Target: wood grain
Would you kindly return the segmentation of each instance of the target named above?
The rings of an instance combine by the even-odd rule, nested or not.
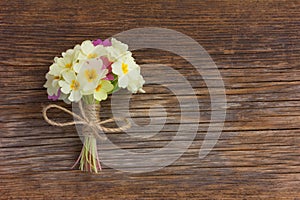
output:
[[[300,1],[294,1],[167,1],[69,1],[46,1],[0,0],[0,7],[0,130],[0,199],[249,199],[300,199],[300,79]],[[98,175],[86,174],[69,168],[73,163],[81,148],[81,142],[76,133],[75,127],[52,127],[42,120],[41,107],[49,103],[43,85],[45,80],[44,76],[53,58],[65,50],[86,39],[106,38],[128,29],[147,26],[170,28],[181,32],[193,38],[206,49],[218,66],[225,85],[228,104],[226,122],[223,132],[216,146],[205,159],[198,160],[198,152],[208,127],[211,113],[210,97],[204,81],[185,60],[171,53],[154,50],[141,50],[133,52],[139,64],[164,64],[172,67],[188,78],[195,90],[200,104],[201,114],[200,126],[196,139],[186,153],[172,165],[151,173],[131,174],[115,170],[105,166],[103,172]],[[132,149],[158,148],[170,141],[177,128],[180,115],[176,98],[169,90],[155,85],[146,85],[147,94],[134,96],[132,100],[131,112],[137,115],[137,123],[149,123],[148,111],[150,107],[157,104],[164,105],[173,123],[166,124],[161,134],[143,141],[129,137],[110,134],[110,138],[123,148]],[[102,105],[102,117],[109,117],[110,113],[109,100]],[[68,116],[52,112],[53,116],[61,120],[69,120]]]

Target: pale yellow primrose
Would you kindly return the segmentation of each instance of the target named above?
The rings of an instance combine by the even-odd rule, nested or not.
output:
[[[112,65],[112,70],[114,74],[118,75],[118,83],[119,87],[123,88],[127,88],[131,92],[135,93],[138,91],[143,92],[142,87],[145,82],[143,78],[140,74],[140,68],[135,62],[131,55],[127,54],[126,55],[119,57]]]
[[[46,75],[46,79],[47,79],[46,83],[44,85],[45,88],[47,88],[47,92],[49,96],[56,95],[58,95],[58,91],[60,87],[58,83],[60,79],[60,76],[56,76],[52,75],[48,72]]]
[[[77,102],[81,99],[82,95],[82,90],[81,92],[82,86],[76,76],[74,71],[66,71],[62,73],[64,80],[59,81],[59,85],[61,86],[61,91],[65,94],[70,94],[68,98],[71,102]]]
[[[107,96],[108,92],[112,91],[114,87],[110,82],[111,81],[105,80],[101,80],[99,84],[97,86],[94,91],[94,98],[99,101],[104,100],[108,99],[107,98]]]
[[[131,56],[131,52],[129,51],[128,50],[128,45],[123,43],[119,41],[114,38],[112,38],[111,41],[112,45],[108,47],[106,47],[108,55],[108,59],[113,62],[114,62],[119,59],[119,58],[128,54],[128,56]]]
[[[57,57],[54,58],[54,62],[50,67],[49,74],[56,76],[61,76],[61,74],[65,71],[73,71],[76,66],[78,65],[78,61],[77,59],[80,51],[80,47],[81,46],[77,45],[73,48],[75,49],[70,49],[65,52],[62,53],[62,57],[59,58]]]
[[[86,61],[92,59],[99,58],[102,56],[103,56],[107,55],[107,51],[105,47],[101,45],[95,46],[93,45],[92,41],[88,40],[87,40],[83,42],[82,42],[80,51],[78,55],[78,59],[79,63],[74,67],[74,71],[77,73],[79,73],[80,69],[85,62]]]
[[[101,59],[99,58],[95,58],[97,59],[92,59],[84,62],[78,74],[78,80],[82,86],[82,88],[83,92],[88,94],[90,92],[88,91],[93,91],[97,86],[100,80],[106,77],[106,75],[108,72],[108,70],[107,69],[103,69],[103,63]]]

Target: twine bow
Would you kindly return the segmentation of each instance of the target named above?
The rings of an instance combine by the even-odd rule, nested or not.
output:
[[[102,131],[112,133],[116,132],[120,132],[129,129],[131,126],[130,122],[125,118],[111,118],[106,120],[100,121],[97,112],[99,112],[100,106],[99,104],[92,104],[89,111],[96,112],[93,116],[94,117],[87,117],[86,113],[83,108],[82,102],[81,101],[77,104],[79,104],[79,108],[81,113],[81,116],[61,106],[55,104],[51,104],[43,108],[43,116],[46,122],[50,124],[50,125],[62,127],[67,126],[74,125],[78,124],[85,125],[93,130],[93,135],[98,138],[102,140],[105,138],[101,136],[98,133],[98,131],[104,130]],[[76,120],[68,122],[64,122],[64,123],[54,121],[48,118],[47,113],[48,110],[54,108],[55,108],[60,110],[73,116]],[[117,128],[108,128],[103,125],[109,123],[113,122],[117,122],[118,121],[122,121],[126,123],[126,124]],[[98,109],[97,111],[97,107],[98,105]]]

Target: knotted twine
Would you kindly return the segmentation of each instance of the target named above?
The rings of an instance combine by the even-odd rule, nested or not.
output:
[[[103,141],[104,137],[99,135],[97,131],[103,131],[108,133],[112,133],[124,131],[130,128],[131,126],[130,122],[125,118],[111,118],[106,120],[100,121],[99,115],[100,111],[100,104],[85,104],[83,108],[83,106],[81,101],[80,100],[78,104],[79,106],[81,116],[61,106],[54,104],[47,105],[47,106],[43,108],[43,116],[46,122],[50,124],[50,125],[62,127],[67,126],[74,125],[78,124],[85,125],[85,126],[82,131],[85,136],[91,136],[90,132],[91,134],[97,138]],[[48,110],[54,108],[55,108],[60,110],[74,117],[77,120],[75,120],[68,122],[60,123],[62,122],[57,122],[48,118],[47,113]],[[122,121],[126,123],[126,124],[117,128],[109,128],[104,126],[105,124],[113,122],[117,122],[118,121]]]

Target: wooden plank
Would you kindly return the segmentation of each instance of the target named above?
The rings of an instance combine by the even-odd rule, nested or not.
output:
[[[300,111],[300,70],[299,66],[300,48],[300,1],[206,1],[171,1],[167,2],[101,1],[78,2],[70,1],[11,1],[1,0],[0,5],[0,108],[0,199],[221,199],[300,199],[300,131],[299,127]],[[106,38],[128,29],[147,26],[168,28],[179,31],[193,38],[205,48],[217,65],[225,85],[227,102],[227,114],[224,130],[213,150],[205,159],[198,159],[199,150],[209,126],[211,114],[211,105],[209,93],[202,75],[215,79],[210,70],[203,70],[200,75],[192,65],[180,57],[169,52],[150,49],[134,51],[134,55],[139,64],[162,64],[173,68],[186,77],[194,89],[199,103],[200,117],[198,134],[189,149],[176,162],[158,171],[138,174],[130,174],[104,166],[104,170],[98,175],[84,173],[70,168],[78,155],[81,147],[81,142],[74,127],[52,127],[43,120],[41,112],[42,107],[50,103],[43,87],[45,74],[54,57],[86,39]],[[136,138],[123,134],[108,134],[109,138],[116,144],[124,149],[140,152],[158,149],[167,144],[175,136],[180,120],[180,109],[176,95],[161,86],[150,84],[145,87],[147,94],[133,96],[130,110],[135,122],[141,125],[149,124],[149,108],[159,111],[157,104],[163,105],[168,114],[167,122],[159,134],[146,139]],[[111,117],[110,100],[102,104],[101,119]],[[50,115],[58,120],[67,121],[71,117],[53,110]],[[144,67],[143,72],[148,75],[157,74]],[[162,119],[163,115],[158,113],[153,118]],[[174,74],[166,74],[166,79],[172,78]],[[197,111],[189,110],[189,117]],[[151,130],[145,130],[143,134],[151,134]],[[123,162],[131,162],[125,157]],[[61,101],[59,105],[66,106]],[[182,96],[187,99],[190,95]]]

